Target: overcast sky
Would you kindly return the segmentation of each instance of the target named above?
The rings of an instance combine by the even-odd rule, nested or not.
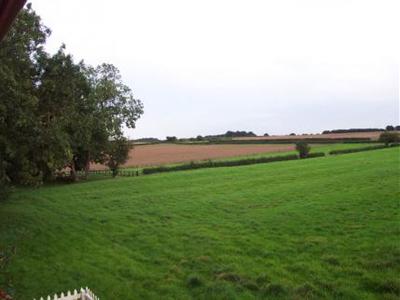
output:
[[[125,82],[144,103],[145,111],[135,130],[126,132],[131,137],[164,137],[169,134],[181,137],[222,133],[228,130],[251,130],[258,134],[275,134],[320,132],[325,129],[362,127],[382,127],[388,124],[399,124],[399,56],[400,1],[396,0],[312,0],[237,1],[225,0],[114,1],[86,0],[31,0],[33,7],[53,33],[48,42],[48,50],[54,53],[63,41],[77,61],[83,59],[89,64],[112,63],[120,69]]]

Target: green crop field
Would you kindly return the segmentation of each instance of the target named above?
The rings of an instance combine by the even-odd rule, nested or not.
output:
[[[102,299],[322,299],[398,299],[400,295],[400,225],[399,148],[393,148],[335,156],[238,167],[195,170],[136,177],[98,180],[71,185],[48,186],[38,189],[17,189],[8,201],[0,203],[0,285],[17,299],[30,299],[87,285]]]

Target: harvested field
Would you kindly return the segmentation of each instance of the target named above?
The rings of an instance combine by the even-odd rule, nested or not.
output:
[[[361,132],[341,133],[319,134],[296,135],[295,136],[287,135],[266,136],[250,137],[246,137],[232,138],[235,140],[286,140],[291,139],[296,140],[304,138],[305,139],[337,139],[348,138],[346,139],[353,138],[368,138],[372,140],[377,140],[382,131],[375,131],[373,132]]]
[[[294,145],[288,144],[281,145],[277,144],[271,145],[200,145],[157,144],[154,144],[152,145],[143,145],[135,146],[130,152],[130,157],[124,167],[136,167],[151,166],[192,161],[212,159],[233,157],[238,156],[262,153],[283,152],[291,151],[295,149]],[[96,170],[105,169],[105,167],[101,165],[92,165],[91,169]]]

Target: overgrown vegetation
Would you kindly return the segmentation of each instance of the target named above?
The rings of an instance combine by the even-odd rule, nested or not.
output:
[[[53,179],[57,171],[67,167],[71,169],[71,179],[75,181],[77,170],[88,170],[89,162],[109,163],[111,141],[122,139],[122,127],[134,128],[136,121],[143,112],[142,103],[133,97],[131,90],[122,81],[118,69],[110,64],[102,64],[96,67],[87,66],[83,61],[75,63],[71,55],[65,52],[65,46],[61,46],[56,54],[49,54],[44,49],[44,45],[50,33],[49,29],[43,25],[40,18],[29,5],[22,11],[8,34],[0,45],[0,178],[1,190],[8,181],[15,184],[37,185]]]
[[[296,151],[298,151],[300,159],[301,158],[307,158],[311,149],[309,145],[305,142],[303,141],[301,141],[296,143]]]
[[[1,253],[10,254],[8,262],[0,271],[0,287],[16,299],[30,299],[86,285],[92,288],[101,299],[390,299],[399,299],[400,246],[398,242],[399,230],[399,148],[388,148],[380,150],[318,159],[308,159],[232,168],[205,169],[188,172],[167,173],[148,176],[92,181],[71,185],[45,186],[40,189],[17,189],[8,201],[0,203],[0,241]]]
[[[379,139],[379,141],[383,143],[387,146],[390,144],[395,143],[399,143],[400,141],[400,134],[397,132],[390,131],[386,131],[382,133],[381,132]]]

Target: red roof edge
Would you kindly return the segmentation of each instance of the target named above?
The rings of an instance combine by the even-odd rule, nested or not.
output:
[[[4,38],[10,27],[12,23],[16,17],[18,13],[23,7],[26,2],[26,0],[0,0],[0,43],[3,38]]]

